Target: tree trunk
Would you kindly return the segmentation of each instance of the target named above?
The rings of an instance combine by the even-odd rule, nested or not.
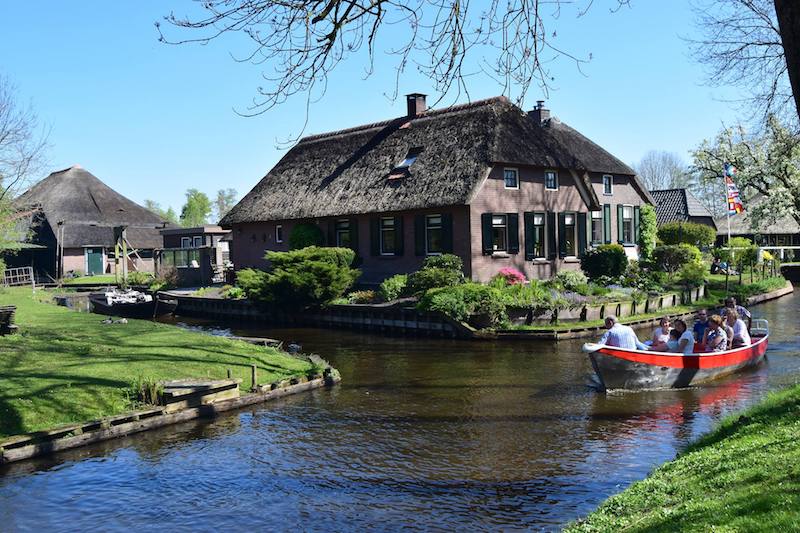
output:
[[[775,7],[790,81],[798,115],[800,118],[800,2],[796,0],[774,0]]]

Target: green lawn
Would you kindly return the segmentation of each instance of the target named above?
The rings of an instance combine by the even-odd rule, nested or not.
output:
[[[660,467],[644,480],[636,483],[620,494],[610,498],[584,520],[570,526],[565,530],[570,532],[623,531],[629,532],[718,531],[797,531],[800,526],[800,398],[800,385],[772,395],[763,402],[742,414],[729,417],[715,430],[694,444],[676,459]]]
[[[84,276],[67,279],[62,280],[64,285],[85,284],[116,284],[115,276],[113,275],[100,275]]]
[[[126,324],[101,324],[102,316],[82,313],[40,301],[44,294],[40,289],[34,297],[26,287],[0,291],[0,305],[17,305],[16,321],[20,334],[0,337],[0,437],[50,428],[60,424],[80,422],[130,410],[133,406],[126,393],[131,382],[138,377],[161,379],[194,378],[224,378],[229,367],[234,377],[243,378],[242,388],[250,388],[250,364],[258,364],[258,383],[268,383],[288,376],[304,374],[311,364],[283,354],[274,349],[183,330],[176,327],[147,321],[131,320]]]

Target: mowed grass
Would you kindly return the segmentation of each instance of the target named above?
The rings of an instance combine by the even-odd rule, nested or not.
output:
[[[46,429],[66,423],[80,422],[127,411],[134,407],[126,391],[136,377],[160,379],[201,378],[225,378],[227,369],[231,369],[234,377],[243,378],[242,389],[251,387],[251,364],[258,365],[258,383],[267,383],[290,376],[304,374],[312,365],[273,349],[184,330],[173,326],[131,319],[127,324],[102,324],[100,315],[81,313],[41,301],[42,291],[33,296],[29,287],[0,291],[0,305],[16,305],[19,334],[0,337],[0,437]]]
[[[97,284],[116,284],[116,279],[113,274],[109,275],[102,275],[84,276],[66,279],[63,280],[63,285]]]
[[[624,531],[628,532],[719,531],[800,531],[800,385],[770,396],[763,402],[739,415],[725,419],[718,428],[691,446],[675,460],[660,467],[647,478],[608,500],[584,520],[569,526],[566,531],[575,532]]]

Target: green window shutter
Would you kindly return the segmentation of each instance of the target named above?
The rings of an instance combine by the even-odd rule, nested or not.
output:
[[[328,221],[328,226],[327,245],[331,247],[335,247],[337,245],[336,240],[336,219]]]
[[[623,234],[623,205],[618,203],[617,208],[617,239],[618,243],[622,244],[624,243]]]
[[[404,241],[403,218],[402,216],[394,217],[395,223],[396,247],[395,256],[404,256]]]
[[[578,248],[578,256],[580,257],[585,251],[587,247],[587,214],[583,212],[579,212],[577,215]]]
[[[534,249],[536,244],[534,230],[534,214],[531,212],[525,212],[523,216],[524,222],[524,236],[525,256],[525,260],[533,260],[535,257]]]
[[[414,234],[415,238],[414,240],[415,256],[423,256],[426,254],[425,237],[425,221],[426,223],[425,215],[416,215],[414,218]]]
[[[559,250],[559,257],[563,258],[566,257],[566,214],[562,212],[558,214],[558,228]]]
[[[558,251],[556,236],[556,216],[555,212],[547,212],[546,220],[548,239],[548,258],[552,260],[556,258]]]
[[[634,242],[638,244],[640,235],[639,233],[640,229],[640,207],[635,205],[634,210],[634,218],[633,222],[634,226]]]
[[[370,254],[373,256],[380,256],[380,221],[379,217],[370,217]]]
[[[483,255],[491,255],[493,251],[492,240],[492,213],[483,213],[481,216],[482,238],[482,251]]]
[[[611,244],[611,204],[603,204],[603,239],[605,244]]]
[[[444,253],[453,253],[453,227],[452,214],[446,213],[442,215],[442,248]]]
[[[354,218],[349,219],[350,230],[351,248],[358,254],[359,249],[358,236],[358,219]]]
[[[519,232],[518,213],[507,213],[508,248],[508,254],[518,254],[520,249],[519,240]]]

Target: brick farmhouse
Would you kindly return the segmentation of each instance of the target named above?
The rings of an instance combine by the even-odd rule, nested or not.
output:
[[[266,267],[265,250],[288,250],[288,238],[296,224],[317,224],[326,237],[326,245],[352,247],[358,254],[363,283],[376,283],[391,275],[417,270],[426,256],[450,252],[462,257],[466,276],[477,281],[487,281],[503,267],[515,267],[531,278],[547,279],[559,271],[578,269],[580,253],[593,244],[618,242],[624,245],[629,256],[635,258],[640,206],[654,201],[630,167],[549,113],[541,102],[528,114],[502,96],[439,110],[426,109],[425,94],[407,95],[407,114],[391,120],[301,139],[258,184],[219,223],[232,231],[231,258],[236,268]]]

